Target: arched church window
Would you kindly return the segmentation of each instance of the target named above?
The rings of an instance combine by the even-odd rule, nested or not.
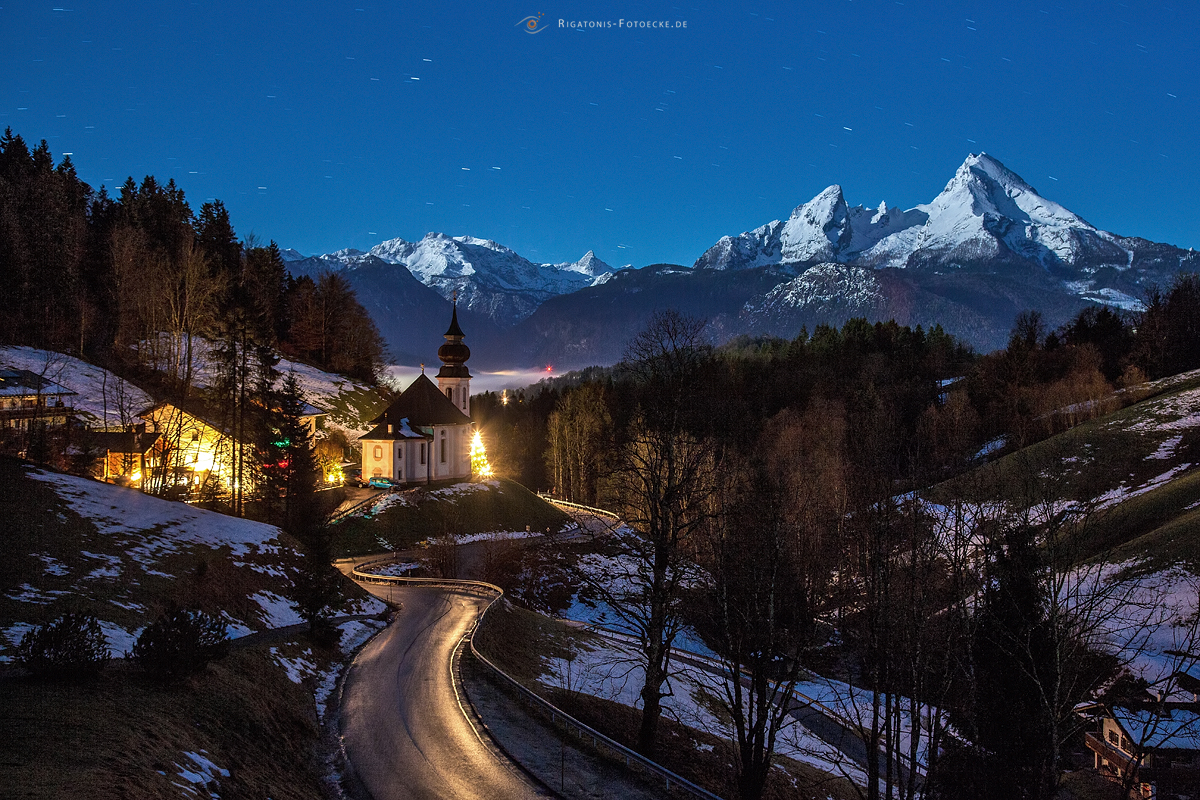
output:
[[[373,455],[375,460],[382,460],[382,447],[379,445],[375,445],[373,451]]]

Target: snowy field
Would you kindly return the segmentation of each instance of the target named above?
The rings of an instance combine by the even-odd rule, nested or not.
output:
[[[582,588],[572,596],[571,602],[561,615],[565,619],[636,637],[639,631],[612,604],[636,609],[645,593],[643,588],[647,585],[646,564],[634,556],[626,554],[583,553],[576,559],[573,570],[582,580]],[[674,645],[677,649],[711,658],[717,657],[690,626],[684,626],[675,637]],[[683,586],[694,586],[705,577],[697,571],[685,577]],[[635,535],[630,527],[622,525],[612,533],[616,538]]]
[[[640,707],[639,693],[644,674],[634,649],[608,639],[596,638],[591,644],[578,646],[571,658],[552,658],[540,680],[544,686],[580,692],[632,707]],[[709,671],[689,666],[676,670],[669,683],[670,694],[662,700],[664,715],[682,724],[732,741],[733,732],[715,705],[724,692],[722,679]],[[866,784],[866,773],[850,759],[797,722],[792,721],[781,735],[777,747],[778,753],[835,775],[846,777],[861,786]]]

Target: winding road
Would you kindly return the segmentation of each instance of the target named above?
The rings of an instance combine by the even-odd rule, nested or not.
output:
[[[398,618],[364,647],[352,662],[342,694],[341,723],[343,742],[357,778],[374,800],[457,798],[464,800],[502,800],[548,796],[502,755],[471,719],[467,702],[452,674],[458,645],[491,599],[447,588],[364,586],[381,598],[391,598],[404,604]]]

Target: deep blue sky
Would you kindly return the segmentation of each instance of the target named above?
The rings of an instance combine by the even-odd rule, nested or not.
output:
[[[224,200],[238,231],[310,254],[439,232],[493,238],[535,261],[569,261],[592,249],[609,264],[691,263],[716,240],[782,217],[832,183],[841,183],[851,204],[912,206],[933,199],[969,152],[990,152],[1044,193],[1105,230],[1200,248],[1196,219],[1200,181],[1200,4],[1194,2],[853,0],[725,3],[537,3],[201,2],[0,1],[0,122],[32,142],[46,138],[56,156],[69,151],[83,180],[115,187],[129,175],[176,179],[196,209],[209,198]],[[559,20],[686,20],[686,30],[559,29]],[[541,11],[543,31],[530,35],[517,23]]]

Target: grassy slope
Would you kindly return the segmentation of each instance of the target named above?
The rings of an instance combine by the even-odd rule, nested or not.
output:
[[[73,510],[52,484],[30,478],[21,462],[0,458],[0,519],[5,520],[5,535],[0,538],[0,631],[8,629],[9,637],[0,636],[0,655],[11,656],[15,623],[43,624],[68,611],[85,611],[130,633],[143,626],[170,602],[224,613],[255,631],[269,628],[261,606],[250,596],[263,591],[285,597],[292,583],[286,574],[295,568],[299,556],[281,532],[275,546],[233,557],[231,547],[172,541],[172,525],[168,522],[138,533],[113,533]],[[172,504],[146,497],[135,491],[87,481],[84,485],[113,510],[113,517],[121,519],[121,503],[154,503],[170,512]],[[150,555],[133,556],[131,548],[149,544]],[[229,519],[213,514],[214,523]],[[181,506],[181,514],[193,511]]]
[[[1040,500],[1073,500],[1088,504],[1101,497],[1104,506],[1090,515],[1083,530],[1087,543],[1081,554],[1123,560],[1135,557],[1152,559],[1161,567],[1178,558],[1200,571],[1200,556],[1182,534],[1198,522],[1194,512],[1200,493],[1200,374],[1192,373],[1159,382],[1154,395],[1127,408],[1087,423],[1011,454],[930,490],[926,496],[937,502],[958,495],[977,501],[1002,499],[1016,502],[1036,494]]]
[[[129,667],[111,668],[95,682],[80,684],[45,683],[11,676],[0,681],[0,777],[5,796],[37,797],[152,798],[189,795],[179,787],[192,785],[180,777],[181,769],[197,770],[184,753],[205,751],[206,758],[231,773],[211,787],[219,797],[315,798],[321,796],[320,768],[316,761],[317,723],[310,694],[268,661],[262,648],[237,651],[176,688],[149,683]]]
[[[335,529],[335,556],[341,557],[408,549],[426,539],[451,533],[466,534],[496,531],[523,531],[527,525],[533,530],[560,529],[569,519],[567,515],[515,482],[502,479],[485,483],[459,484],[443,489],[416,489],[398,496],[402,499],[370,517],[353,517],[338,523]]]
[[[80,684],[34,681],[12,666],[0,664],[0,795],[54,798],[66,796],[156,797],[182,794],[180,771],[198,769],[183,753],[206,751],[209,759],[232,774],[218,778],[217,795],[228,797],[320,797],[321,765],[317,763],[318,730],[310,677],[303,686],[292,681],[280,664],[282,658],[308,661],[307,675],[329,669],[341,653],[320,651],[293,634],[290,641],[236,648],[232,654],[176,688],[150,683],[123,661],[114,662],[96,682]],[[24,626],[50,621],[66,611],[85,611],[132,634],[169,602],[198,606],[215,613],[224,611],[256,632],[271,627],[252,595],[264,592],[285,596],[291,583],[287,575],[298,558],[285,535],[235,556],[230,546],[181,541],[179,524],[166,522],[141,531],[119,532],[73,510],[58,485],[29,477],[23,463],[0,458],[0,657],[8,661]],[[222,525],[270,534],[273,529],[150,498],[133,491],[84,480],[80,486],[116,519],[131,520],[134,509],[162,509],[164,518],[200,519],[210,534]],[[364,596],[360,588],[347,582],[347,594],[353,599]]]

